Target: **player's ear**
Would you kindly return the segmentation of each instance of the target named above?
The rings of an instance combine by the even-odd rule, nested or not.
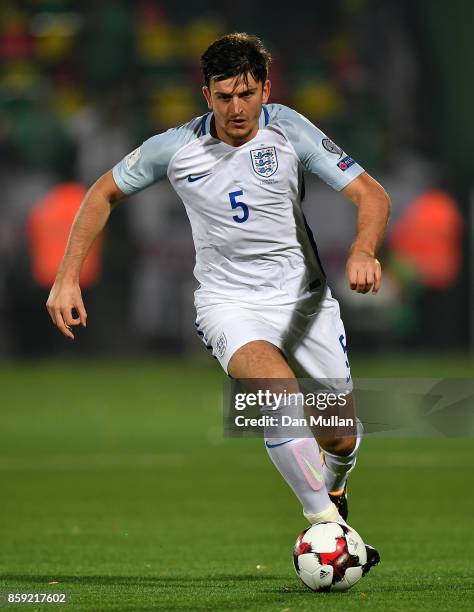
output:
[[[208,87],[207,86],[203,86],[202,89],[203,94],[207,102],[208,106],[209,109],[212,110],[212,99],[210,91]]]
[[[263,86],[262,103],[265,104],[267,103],[270,95],[271,85],[270,80],[267,79],[264,84]]]

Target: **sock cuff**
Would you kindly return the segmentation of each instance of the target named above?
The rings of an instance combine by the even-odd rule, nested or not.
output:
[[[303,510],[303,514],[308,521],[312,524],[316,524],[322,522],[340,522],[344,524],[348,524],[342,519],[334,503],[331,502],[329,506],[324,511],[317,513],[308,513]]]

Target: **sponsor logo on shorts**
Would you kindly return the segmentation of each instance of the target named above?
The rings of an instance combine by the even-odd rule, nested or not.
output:
[[[136,148],[136,149],[126,156],[125,161],[126,165],[129,170],[134,166],[140,157],[141,155],[141,147]]]
[[[354,164],[355,164],[355,160],[348,156],[347,156],[338,162],[337,166],[343,171],[347,170],[349,168]]]
[[[218,337],[215,344],[215,348],[214,350],[215,354],[218,358],[222,358],[226,350],[227,346],[227,340],[224,332],[222,332]]]
[[[343,152],[341,148],[328,138],[324,138],[322,141],[323,146],[328,152],[341,156]]]

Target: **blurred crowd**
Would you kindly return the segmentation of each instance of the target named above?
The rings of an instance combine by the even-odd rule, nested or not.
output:
[[[386,272],[383,291],[376,301],[349,293],[344,280],[344,261],[354,230],[354,210],[315,178],[310,177],[305,206],[329,279],[342,306],[352,343],[370,349],[415,347],[462,348],[465,344],[467,316],[458,298],[464,296],[460,278],[466,251],[463,241],[465,216],[449,187],[449,171],[435,160],[430,114],[424,112],[428,91],[426,65],[405,3],[380,3],[369,0],[303,3],[290,28],[286,4],[274,2],[271,15],[257,3],[246,0],[238,4],[207,1],[198,4],[145,0],[134,2],[52,0],[16,1],[0,0],[0,178],[3,196],[0,206],[0,356],[48,354],[70,350],[49,323],[44,305],[76,209],[90,185],[144,139],[205,112],[198,58],[212,40],[225,32],[240,30],[258,34],[273,53],[271,100],[293,106],[327,133],[385,186],[394,203],[393,219],[383,255]],[[108,228],[90,255],[81,281],[90,315],[88,330],[79,334],[76,351],[100,353],[195,350],[200,344],[194,340],[192,297],[193,247],[184,208],[165,181],[137,195],[114,211]],[[439,318],[450,309],[451,323],[439,332]]]

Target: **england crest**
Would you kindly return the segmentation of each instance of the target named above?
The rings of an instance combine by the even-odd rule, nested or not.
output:
[[[250,151],[251,158],[254,171],[260,176],[267,178],[273,175],[276,171],[278,167],[278,161],[275,147],[270,147],[262,148]]]

